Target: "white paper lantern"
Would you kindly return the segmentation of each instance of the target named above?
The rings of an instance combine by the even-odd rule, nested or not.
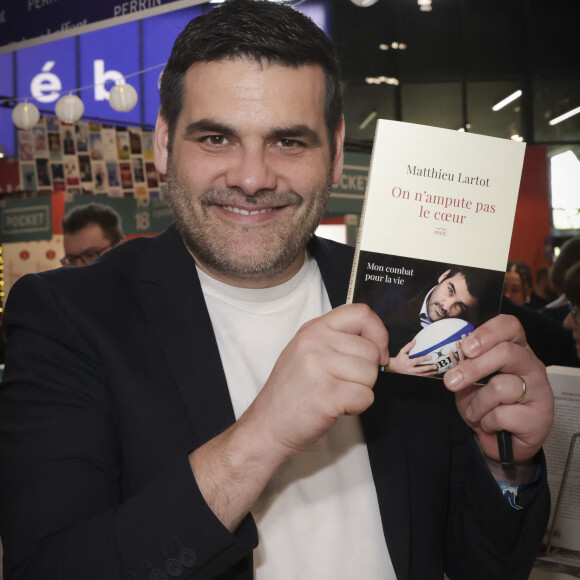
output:
[[[351,0],[352,3],[360,7],[368,7],[375,4],[379,0]]]
[[[32,103],[25,102],[17,105],[12,112],[12,119],[15,126],[21,129],[30,129],[40,120],[40,114],[38,108]]]
[[[121,112],[127,112],[133,109],[137,103],[138,99],[137,93],[133,86],[126,84],[117,84],[110,90],[109,97],[109,105],[115,110]]]
[[[66,123],[73,123],[79,120],[82,116],[84,112],[84,105],[81,99],[77,95],[69,94],[60,98],[57,102],[55,108],[55,113],[59,119]]]

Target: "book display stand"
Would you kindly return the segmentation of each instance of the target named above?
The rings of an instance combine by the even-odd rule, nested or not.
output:
[[[547,557],[551,553],[553,534],[560,508],[562,499],[565,492],[569,472],[573,461],[575,445],[578,440],[580,440],[580,431],[572,435],[568,453],[557,497],[556,504],[552,518],[552,521],[549,529],[545,553]]]

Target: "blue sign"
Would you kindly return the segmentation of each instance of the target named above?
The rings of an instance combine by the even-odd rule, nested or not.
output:
[[[76,77],[75,38],[70,38],[22,50],[16,52],[17,78],[17,93],[19,97],[27,97],[40,109],[53,110],[56,102],[60,97],[78,86]]]
[[[146,72],[142,74],[145,123],[154,125],[156,120],[160,104],[159,91],[159,82],[163,67],[157,66],[166,63],[169,58],[174,41],[190,20],[202,14],[202,7],[194,7],[148,18],[142,22],[143,39],[155,39],[155,42],[144,42],[142,47],[143,57],[143,68]]]
[[[99,27],[111,26],[130,20],[138,20],[160,11],[176,10],[184,7],[202,3],[203,0],[106,0],[89,1],[68,0],[4,0],[0,9],[0,46],[12,51],[20,46],[9,46],[45,36],[48,42],[66,35],[71,36],[86,32],[89,27],[99,25]]]
[[[11,119],[12,109],[8,107],[0,107],[0,153],[6,156],[13,156],[14,142],[14,133],[13,124]],[[13,53],[0,54],[0,97],[9,97],[15,94],[13,83]]]
[[[109,92],[117,80],[121,82],[125,81],[125,76],[140,70],[139,53],[139,22],[132,22],[111,28],[88,33],[79,37],[80,43],[79,59],[81,64],[80,69],[80,87],[92,87],[79,94],[85,105],[85,116],[114,120],[122,122],[140,122],[141,118],[139,104],[129,112],[119,112],[112,109],[108,103]],[[140,93],[140,78],[138,76],[127,80]]]

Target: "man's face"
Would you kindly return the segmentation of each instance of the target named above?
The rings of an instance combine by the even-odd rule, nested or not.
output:
[[[566,317],[563,322],[564,327],[572,332],[573,339],[576,347],[577,355],[580,359],[580,325],[576,322],[580,317],[578,313],[579,308],[574,304],[572,308],[574,312],[571,311]]]
[[[456,274],[448,279],[446,277],[450,271],[446,271],[438,280],[439,283],[430,295],[427,302],[427,313],[430,319],[434,321],[452,317],[460,317],[470,308],[477,304],[477,299],[469,293],[465,279],[462,274]]]
[[[167,127],[162,117],[158,120],[155,146],[157,168],[168,176],[168,198],[181,234],[200,268],[217,279],[239,286],[260,287],[276,285],[292,277],[302,264],[305,245],[322,217],[332,183],[339,179],[342,169],[343,123],[337,131],[334,162],[331,162],[330,142],[324,118],[325,82],[322,70],[317,66],[286,67],[279,65],[263,65],[247,59],[197,63],[187,71],[184,81],[184,101],[169,154]]]
[[[65,233],[63,237],[63,241],[65,256],[62,261],[64,265],[78,266],[82,266],[90,264],[100,255],[112,247],[111,242],[104,236],[103,231],[99,225],[95,223],[89,223],[86,227],[74,233]]]

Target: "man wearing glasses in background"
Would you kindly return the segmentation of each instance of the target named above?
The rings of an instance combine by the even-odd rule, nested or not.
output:
[[[564,277],[563,289],[565,295],[568,300],[569,313],[565,318],[563,322],[563,326],[572,332],[572,336],[574,341],[578,357],[580,357],[580,262],[577,262],[567,270]]]
[[[64,237],[64,247],[65,255],[60,261],[63,266],[81,266],[88,265],[95,261],[100,255],[124,241],[124,236],[121,225],[121,219],[117,212],[110,207],[99,203],[91,203],[86,205],[76,207],[68,212],[62,220],[62,225]]]

